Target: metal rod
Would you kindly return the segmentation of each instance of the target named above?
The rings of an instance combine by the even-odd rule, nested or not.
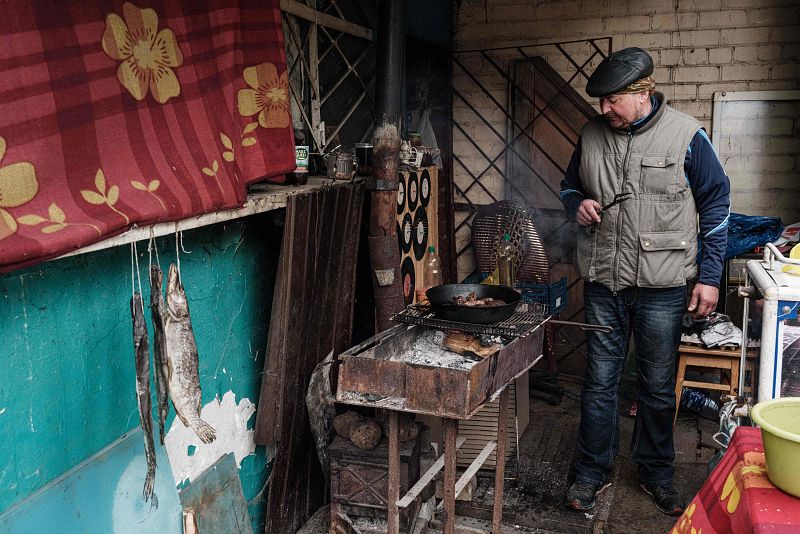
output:
[[[474,49],[456,50],[455,53],[462,54],[486,51],[498,51],[522,48],[530,48],[550,46],[558,44],[565,44],[584,43],[588,41],[592,43],[599,40],[611,41],[611,37],[603,37],[605,38],[593,39],[583,39],[568,41],[556,41],[540,43],[531,43],[523,45],[512,45],[501,47],[482,49]]]
[[[743,304],[742,338],[741,352],[739,366],[739,374],[738,395],[744,397],[745,378],[746,370],[746,361],[748,346],[748,332],[749,306],[750,298],[745,296]],[[745,268],[745,287],[749,286],[749,273]],[[754,381],[752,386],[755,386]]]
[[[455,494],[456,472],[456,449],[455,445],[458,426],[458,420],[449,418],[443,418],[444,440],[444,445],[445,467],[443,483],[444,508],[443,521],[443,534],[455,534]]]
[[[610,326],[590,324],[577,322],[550,319],[549,322],[552,324],[558,324],[572,326],[576,326],[580,328],[585,331],[594,331],[606,333],[613,333],[614,329]]]
[[[394,410],[389,410],[389,442],[388,459],[389,463],[388,484],[388,534],[399,534],[399,515],[398,504],[400,487],[400,462],[399,441],[398,412]]]
[[[495,488],[492,521],[492,532],[495,534],[500,534],[502,522],[505,472],[505,457],[506,453],[508,432],[507,431],[507,416],[508,410],[509,388],[505,387],[501,393],[499,398],[497,430],[497,443],[495,475]]]

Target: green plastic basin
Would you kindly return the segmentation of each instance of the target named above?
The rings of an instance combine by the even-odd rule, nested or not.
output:
[[[789,494],[800,497],[800,397],[788,397],[761,402],[755,405],[751,414],[752,418],[761,428],[767,466],[768,477],[775,486]]]

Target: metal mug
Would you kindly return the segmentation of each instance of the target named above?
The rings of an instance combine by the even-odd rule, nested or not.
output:
[[[358,158],[349,152],[344,152],[337,155],[335,166],[335,179],[344,179],[348,180],[352,179],[355,174],[358,167]]]

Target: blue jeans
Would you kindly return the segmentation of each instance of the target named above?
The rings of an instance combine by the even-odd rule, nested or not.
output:
[[[674,451],[672,429],[675,406],[675,364],[687,294],[686,286],[671,288],[627,288],[614,293],[599,283],[586,282],[584,289],[586,323],[613,326],[613,333],[587,332],[588,359],[587,376],[582,389],[580,427],[575,461],[576,479],[597,484],[608,480],[619,446],[618,409],[618,389],[631,332],[635,339],[638,371],[638,408],[631,446],[632,457],[638,467],[640,481],[648,485],[672,483]]]

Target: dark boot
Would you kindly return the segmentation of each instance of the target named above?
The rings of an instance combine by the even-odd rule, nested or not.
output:
[[[671,484],[659,485],[651,485],[641,484],[640,486],[645,493],[652,497],[657,507],[662,513],[673,516],[680,516],[686,507],[686,503],[684,497],[678,493],[676,489]]]

